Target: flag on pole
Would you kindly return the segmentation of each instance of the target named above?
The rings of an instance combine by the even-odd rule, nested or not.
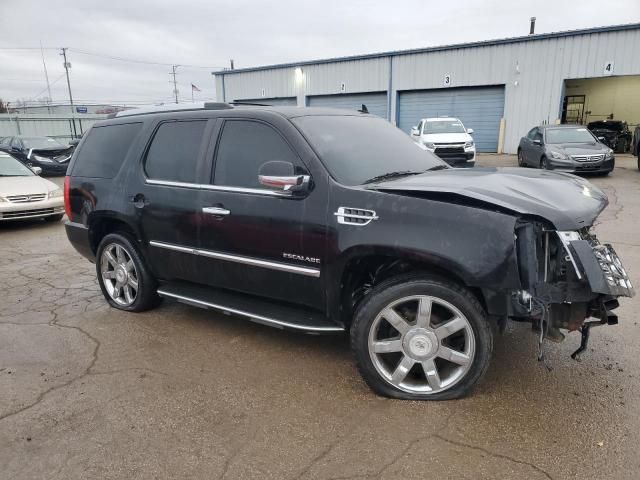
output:
[[[201,92],[201,91],[198,87],[193,84],[191,84],[192,92],[194,91],[197,92]]]

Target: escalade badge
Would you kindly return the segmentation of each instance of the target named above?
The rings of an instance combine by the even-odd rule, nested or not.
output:
[[[283,258],[296,260],[305,262],[310,263],[319,264],[321,263],[319,258],[295,254],[284,252],[283,253]]]

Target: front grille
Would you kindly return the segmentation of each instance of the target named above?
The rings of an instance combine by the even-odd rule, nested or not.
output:
[[[21,195],[16,195],[4,197],[10,202],[15,203],[27,203],[41,201],[46,198],[46,193],[41,194]]]
[[[44,209],[39,209],[18,211],[4,212],[0,214],[0,218],[5,219],[9,219],[22,218],[41,215],[46,215],[54,213],[54,208],[46,208]]]
[[[448,146],[446,147],[436,147],[435,151],[436,155],[445,154],[462,154],[466,152],[464,152],[464,148],[463,146],[459,147]]]
[[[604,159],[604,155],[603,154],[600,154],[596,155],[573,155],[571,158],[576,161],[581,162],[593,162],[600,161]]]

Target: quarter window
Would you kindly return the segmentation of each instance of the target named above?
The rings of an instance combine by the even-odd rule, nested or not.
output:
[[[538,129],[539,128],[535,127],[528,132],[527,137],[532,140],[534,140],[536,137],[537,132],[538,134]]]
[[[145,170],[149,178],[160,180],[164,180],[188,183],[196,183],[197,165],[207,121],[201,120],[199,121],[179,121],[162,123],[156,132],[146,157]]]
[[[298,158],[277,131],[265,124],[257,121],[235,120],[227,120],[224,125],[217,152],[212,182],[216,185],[250,188],[267,188],[257,182],[260,168],[264,163],[275,160],[292,163],[297,174],[305,173]]]
[[[82,146],[78,152],[72,175],[80,177],[113,178],[119,171],[133,143],[141,129],[143,123],[136,123],[118,124],[91,128]]]

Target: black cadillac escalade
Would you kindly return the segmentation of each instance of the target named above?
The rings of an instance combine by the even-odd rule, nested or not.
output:
[[[115,308],[135,312],[155,307],[162,297],[229,313],[275,327],[314,333],[349,332],[358,367],[367,384],[379,394],[406,399],[447,399],[465,395],[488,369],[493,343],[493,332],[510,320],[531,322],[541,338],[562,339],[559,329],[581,330],[586,344],[590,326],[616,323],[617,297],[633,295],[633,288],[612,246],[599,244],[590,227],[608,202],[604,193],[585,180],[569,174],[513,168],[454,170],[389,123],[371,115],[329,109],[260,107],[210,103],[171,111],[129,111],[95,124],[76,149],[65,181],[66,231],[73,246],[96,265],[98,281],[106,300]]]

